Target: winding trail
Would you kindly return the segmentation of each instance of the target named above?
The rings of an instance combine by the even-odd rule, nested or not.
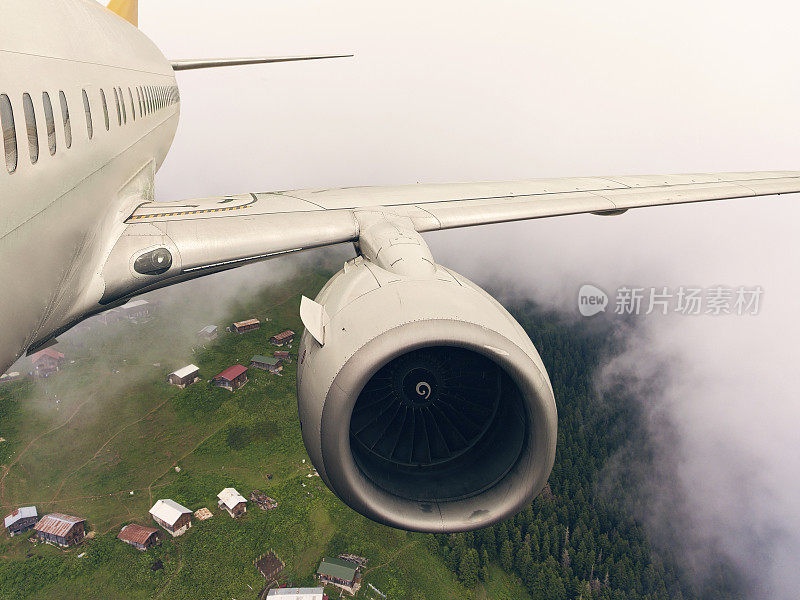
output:
[[[193,453],[204,443],[209,439],[218,433],[230,423],[236,417],[234,416],[227,420],[219,427],[200,440],[196,445],[176,460],[163,472],[152,481],[147,488],[149,495],[149,500],[151,505],[153,504],[152,493],[152,487],[160,487],[155,485],[158,480],[162,478],[180,462]]]
[[[154,597],[154,600],[161,598],[177,577],[182,569],[183,564],[182,561],[182,553],[180,544],[176,539],[175,544],[178,551],[178,567],[172,577],[166,582],[162,588],[160,593]]]
[[[420,540],[416,540],[407,543],[400,548],[388,559],[382,563],[373,567],[368,568],[364,571],[364,575],[370,572],[386,566],[391,563],[403,552],[413,546],[418,544]]]
[[[150,487],[144,487],[140,488],[128,488],[118,491],[93,495],[77,496],[68,498],[64,498],[56,500],[36,500],[28,501],[29,504],[55,504],[83,500],[93,500],[127,494],[131,491],[147,491]],[[0,504],[0,508],[5,509],[19,507],[19,503],[14,503],[10,504]],[[152,485],[152,488],[166,487],[167,483]]]
[[[90,459],[65,476],[50,502],[55,502],[57,498],[70,478],[87,466],[93,461],[98,458],[103,450],[120,434],[127,429],[141,422],[162,408],[172,398],[168,398],[138,419],[122,427],[102,444],[93,455]]]
[[[77,406],[73,412],[63,423],[44,432],[33,438],[23,449],[10,464],[6,466],[0,480],[0,502],[4,501],[5,489],[4,484],[7,476],[11,469],[34,444],[44,437],[60,429],[70,423],[84,405],[94,399],[94,394]]]

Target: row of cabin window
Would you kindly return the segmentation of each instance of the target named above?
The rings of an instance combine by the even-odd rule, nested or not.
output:
[[[137,118],[136,108],[138,104],[138,116],[142,117],[179,102],[179,95],[177,86],[136,86],[136,101],[132,88],[127,88],[127,107],[125,93],[121,87],[113,87],[114,101],[118,126],[126,124],[128,120],[128,107],[133,121]],[[9,97],[5,94],[0,94],[0,127],[2,127],[6,166],[9,173],[14,173],[18,165],[18,152],[16,130],[12,106]],[[31,164],[37,164],[39,156],[39,142],[36,115],[32,98],[29,93],[23,93],[23,107]],[[49,92],[43,92],[42,96],[49,152],[53,156],[57,151],[56,139],[56,122]],[[68,150],[72,145],[72,132],[68,102],[64,92],[60,91],[59,96],[65,143]],[[83,88],[82,93],[88,139],[93,139],[94,131],[90,101],[87,91]],[[100,88],[100,97],[106,131],[110,129],[110,120],[107,96],[104,90]]]

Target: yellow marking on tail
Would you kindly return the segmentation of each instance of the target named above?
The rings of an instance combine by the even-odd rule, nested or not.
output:
[[[107,8],[128,21],[138,28],[138,0],[111,0]]]

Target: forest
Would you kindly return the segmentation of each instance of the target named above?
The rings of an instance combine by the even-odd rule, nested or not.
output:
[[[45,380],[13,382],[0,388],[0,503],[5,511],[35,503],[41,514],[58,510],[88,518],[91,537],[78,547],[64,550],[28,541],[28,536],[0,536],[0,598],[27,599],[76,598],[256,598],[266,583],[253,565],[254,558],[273,548],[286,563],[282,584],[311,586],[320,557],[351,553],[370,558],[358,598],[378,600],[370,591],[371,584],[392,600],[664,600],[668,599],[733,600],[745,596],[746,587],[726,564],[714,565],[715,578],[695,579],[666,545],[655,545],[630,502],[642,499],[636,478],[619,466],[622,456],[647,468],[652,453],[644,427],[643,398],[627,397],[623,387],[598,392],[597,373],[617,351],[619,323],[594,319],[573,322],[524,302],[511,309],[541,353],[553,384],[560,417],[556,462],[547,486],[531,505],[510,520],[476,532],[447,535],[409,533],[379,525],[353,512],[313,477],[299,430],[293,366],[277,377],[266,372],[251,372],[249,384],[234,394],[199,382],[181,391],[165,383],[164,374],[190,360],[199,366],[204,379],[269,348],[269,337],[284,329],[303,330],[297,312],[302,293],[313,297],[332,273],[320,269],[239,297],[222,314],[202,313],[210,303],[180,297],[162,302],[148,322],[104,325],[95,322],[58,344],[71,360],[63,372]],[[278,509],[266,512],[253,509],[235,522],[223,514],[198,524],[182,537],[165,539],[162,545],[143,554],[115,538],[122,524],[152,524],[148,511],[156,498],[172,498],[193,510],[216,506],[216,493],[228,485],[246,493],[259,488],[279,501]],[[194,333],[209,322],[224,325],[244,317],[260,317],[266,326],[246,335],[224,334],[212,343],[199,345]]]
[[[644,529],[628,512],[625,499],[637,493],[639,482],[615,474],[614,490],[600,492],[598,483],[612,456],[621,451],[646,463],[651,451],[643,428],[641,402],[647,399],[629,397],[622,386],[601,396],[594,382],[599,368],[617,349],[620,337],[614,333],[619,323],[592,320],[571,323],[554,314],[546,314],[530,303],[511,311],[527,331],[547,366],[560,414],[556,461],[547,486],[528,508],[508,521],[474,532],[436,536],[435,548],[446,564],[468,588],[488,578],[493,563],[519,578],[534,600],[598,599],[603,600],[669,600],[694,598],[717,600],[743,597],[744,586],[729,564],[716,565],[716,577],[699,580],[681,566],[668,548],[653,547]]]

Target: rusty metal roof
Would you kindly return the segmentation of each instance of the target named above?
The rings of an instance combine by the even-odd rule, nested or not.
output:
[[[44,516],[36,525],[34,530],[60,537],[65,537],[72,527],[79,523],[85,522],[85,519],[60,513],[52,513]]]
[[[251,325],[260,324],[260,321],[257,319],[250,319],[243,321],[239,322],[235,322],[233,325],[238,328],[239,327],[247,326]]]
[[[286,330],[272,337],[275,339],[281,340],[286,339],[295,335],[295,332],[291,330]]]
[[[52,348],[47,348],[32,355],[31,358],[32,362],[36,363],[45,356],[58,360],[61,360],[65,358],[65,355]]]
[[[158,529],[143,526],[133,523],[123,527],[117,537],[119,539],[131,543],[141,544],[143,545],[147,543],[151,536],[158,533]]]

